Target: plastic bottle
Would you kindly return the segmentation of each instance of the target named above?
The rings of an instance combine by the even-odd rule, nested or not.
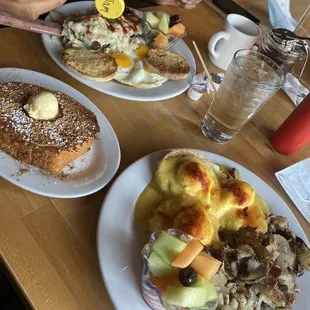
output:
[[[287,155],[292,155],[299,151],[303,146],[310,142],[310,92],[308,95],[297,107],[284,122],[277,130],[274,134],[271,141],[272,146],[280,153]]]

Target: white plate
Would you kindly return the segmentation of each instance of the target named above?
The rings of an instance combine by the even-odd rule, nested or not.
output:
[[[100,132],[96,135],[97,139],[93,143],[90,150],[72,163],[72,169],[67,167],[63,170],[69,177],[63,180],[56,177],[46,175],[37,168],[27,165],[23,165],[4,152],[0,152],[0,175],[12,183],[20,187],[35,193],[51,197],[68,198],[79,197],[88,195],[97,191],[104,187],[112,178],[115,174],[119,166],[120,160],[120,150],[117,138],[109,122],[101,112],[92,102],[79,92],[70,86],[52,77],[36,72],[22,69],[6,68],[0,69],[0,83],[7,82],[20,82],[33,84],[53,90],[62,92],[73,98],[90,110],[96,115],[98,123],[100,127]],[[19,170],[22,168],[31,169],[23,174],[19,175]]]
[[[117,179],[112,186],[103,203],[98,223],[97,232],[97,248],[100,267],[107,290],[114,305],[117,310],[124,310],[128,309],[143,310],[149,309],[144,302],[140,292],[140,285],[141,261],[140,257],[141,245],[141,235],[134,226],[133,216],[136,201],[140,194],[147,185],[155,173],[157,162],[167,154],[170,150],[163,150],[148,155],[135,162],[124,171]],[[267,184],[249,170],[229,159],[212,153],[195,150],[214,162],[232,167],[236,167],[240,172],[241,176],[254,187],[258,194],[264,198],[272,213],[281,215],[288,218],[292,230],[306,242],[307,238],[297,220],[289,208],[276,192],[271,189]],[[302,290],[297,296],[297,304],[292,308],[295,310],[302,310],[309,309],[310,299],[309,289],[310,277],[310,272],[305,271],[305,275],[296,281]]]
[[[148,89],[144,89],[136,88],[120,84],[114,81],[104,82],[98,82],[83,78],[68,69],[61,61],[61,54],[63,50],[63,46],[58,38],[55,39],[48,35],[42,35],[43,44],[50,57],[65,71],[73,77],[86,85],[106,94],[120,98],[138,101],[155,101],[168,99],[177,96],[182,93],[187,89],[192,78],[196,71],[196,67],[194,58],[190,50],[185,43],[181,39],[173,48],[172,46],[171,51],[176,52],[186,58],[191,68],[191,71],[187,79],[179,81],[168,81],[159,87]],[[94,1],[84,1],[80,2],[70,3],[55,9],[65,16],[74,15],[83,15],[92,10]]]

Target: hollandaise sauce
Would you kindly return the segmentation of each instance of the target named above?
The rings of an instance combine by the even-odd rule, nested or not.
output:
[[[179,229],[199,239],[203,244],[208,245],[219,240],[218,232],[220,228],[236,231],[243,227],[251,226],[260,229],[263,233],[267,228],[267,218],[269,211],[265,203],[255,192],[249,184],[239,179],[232,178],[222,179],[209,164],[198,157],[191,155],[186,156],[173,156],[163,159],[159,164],[154,177],[141,194],[137,201],[135,209],[135,220],[137,225],[150,232],[172,228]]]
[[[174,157],[161,161],[154,177],[144,190],[138,199],[135,210],[135,218],[138,225],[152,232],[158,230],[172,228],[177,228],[201,238],[209,242],[215,237],[214,227],[217,227],[216,220],[212,215],[207,213],[208,206],[214,201],[218,200],[218,181],[212,169],[203,165],[198,159],[188,156],[186,157]]]

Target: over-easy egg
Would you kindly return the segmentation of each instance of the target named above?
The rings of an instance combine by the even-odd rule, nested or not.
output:
[[[142,60],[145,56],[148,50],[147,46],[141,44],[138,49],[133,53],[128,54],[122,53],[114,53],[110,56],[114,57],[116,62],[118,66],[118,70],[115,78],[114,79],[120,83],[128,85],[139,88],[148,88],[157,87],[163,84],[167,79],[156,74],[152,72],[152,71]]]
[[[142,44],[139,45],[139,46],[134,52],[136,56],[142,59],[144,58],[149,50],[149,49],[146,45]]]
[[[127,68],[132,67],[132,59],[127,55],[123,53],[112,53],[111,55],[115,60],[118,66],[122,68]]]
[[[153,87],[157,87],[163,84],[167,79],[160,76],[154,73],[146,71],[144,65],[144,64],[141,60],[137,60],[129,75],[128,76],[127,81],[131,82],[133,86],[147,88]]]
[[[115,59],[115,60],[118,66],[117,74],[116,75],[115,80],[121,80],[119,81],[126,80],[131,71],[135,64],[135,59],[134,59],[123,53],[114,53],[110,55]]]

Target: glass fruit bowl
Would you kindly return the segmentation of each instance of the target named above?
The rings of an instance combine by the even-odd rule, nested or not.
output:
[[[165,14],[170,20],[170,16],[164,13],[160,12],[146,12],[136,11],[136,15],[140,18],[142,22],[143,36],[147,46],[151,48],[167,49],[171,47],[177,43],[181,39],[187,35],[186,31],[184,30],[177,34],[178,31],[181,31],[177,28],[183,29],[183,24],[179,23],[181,25],[177,26],[176,24],[169,28],[169,32],[174,26],[174,33],[165,33],[157,27],[153,27],[151,23],[147,19],[147,15],[151,13],[152,14]],[[170,23],[168,20],[168,26]]]
[[[152,252],[152,247],[155,242],[160,235],[162,231],[157,231],[151,235],[149,242],[142,248],[141,255],[143,263],[142,277],[141,286],[141,290],[144,300],[149,307],[154,310],[164,310],[162,309],[171,310],[212,310],[216,309],[218,301],[217,299],[207,302],[204,306],[198,307],[183,307],[174,305],[166,301],[163,296],[160,290],[152,283],[151,276],[148,259]],[[188,243],[195,238],[179,230],[175,229],[170,229],[165,231],[170,235]]]

